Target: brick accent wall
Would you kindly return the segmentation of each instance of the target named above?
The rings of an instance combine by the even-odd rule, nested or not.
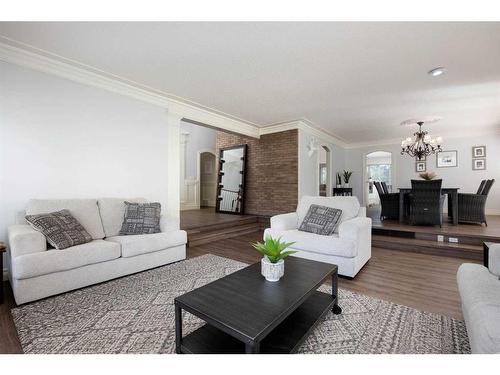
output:
[[[298,199],[298,130],[291,130],[282,132],[264,135],[259,139],[218,131],[216,145],[218,153],[220,148],[242,144],[248,144],[247,152],[245,200],[245,213],[268,216],[295,211]]]

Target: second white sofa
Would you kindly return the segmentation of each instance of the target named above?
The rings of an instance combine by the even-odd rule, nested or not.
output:
[[[145,270],[185,259],[187,236],[185,231],[177,229],[177,223],[168,222],[163,215],[160,224],[162,233],[120,236],[119,232],[123,221],[125,209],[124,201],[144,203],[145,199],[102,198],[98,199],[47,200],[31,200],[27,205],[26,214],[32,215],[68,209],[93,238],[91,242],[62,250],[48,249],[45,236],[26,224],[13,225],[8,228],[9,247],[8,252],[10,266],[9,275],[16,303],[21,304]]]
[[[331,197],[305,196],[300,199],[296,212],[271,217],[271,228],[265,229],[264,236],[270,235],[274,238],[280,237],[287,242],[296,242],[290,249],[298,251],[293,256],[339,265],[338,274],[353,278],[371,257],[371,219],[366,217],[366,209],[361,207],[356,197]],[[319,235],[298,230],[312,204],[336,208],[343,210],[340,222],[334,234],[329,236]]]

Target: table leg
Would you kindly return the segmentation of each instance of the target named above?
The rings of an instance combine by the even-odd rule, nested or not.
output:
[[[175,349],[177,354],[181,354],[182,331],[182,310],[180,306],[175,301]]]
[[[338,271],[336,271],[331,275],[332,281],[332,297],[334,298],[335,302],[332,308],[332,312],[337,315],[341,313],[342,311],[341,307],[338,304]]]
[[[252,342],[250,343],[246,343],[245,346],[245,353],[248,354],[256,354],[260,353],[260,343],[258,342]]]
[[[448,214],[448,219],[452,219],[453,215],[453,207],[452,196],[449,192],[447,195]]]
[[[403,223],[404,219],[404,194],[401,190],[399,193],[399,222],[402,223]]]
[[[458,225],[458,192],[453,192],[452,195],[452,215],[453,225]]]

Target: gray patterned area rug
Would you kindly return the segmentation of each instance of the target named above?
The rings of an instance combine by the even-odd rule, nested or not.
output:
[[[175,338],[173,298],[246,266],[242,263],[211,255],[205,255],[50,298],[12,309],[12,313],[24,353],[173,353]],[[466,353],[470,351],[464,323],[449,317],[429,313],[340,289],[339,296],[343,313],[337,316],[330,312],[318,325],[299,350],[300,353]],[[187,312],[183,322],[185,333],[191,332],[204,323]],[[327,292],[330,288],[324,284],[321,289]]]

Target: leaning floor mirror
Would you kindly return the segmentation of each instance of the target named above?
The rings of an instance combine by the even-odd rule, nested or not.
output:
[[[219,162],[219,167],[217,193],[216,212],[239,214],[244,214],[244,197],[245,175],[247,145],[236,146],[220,149]]]

